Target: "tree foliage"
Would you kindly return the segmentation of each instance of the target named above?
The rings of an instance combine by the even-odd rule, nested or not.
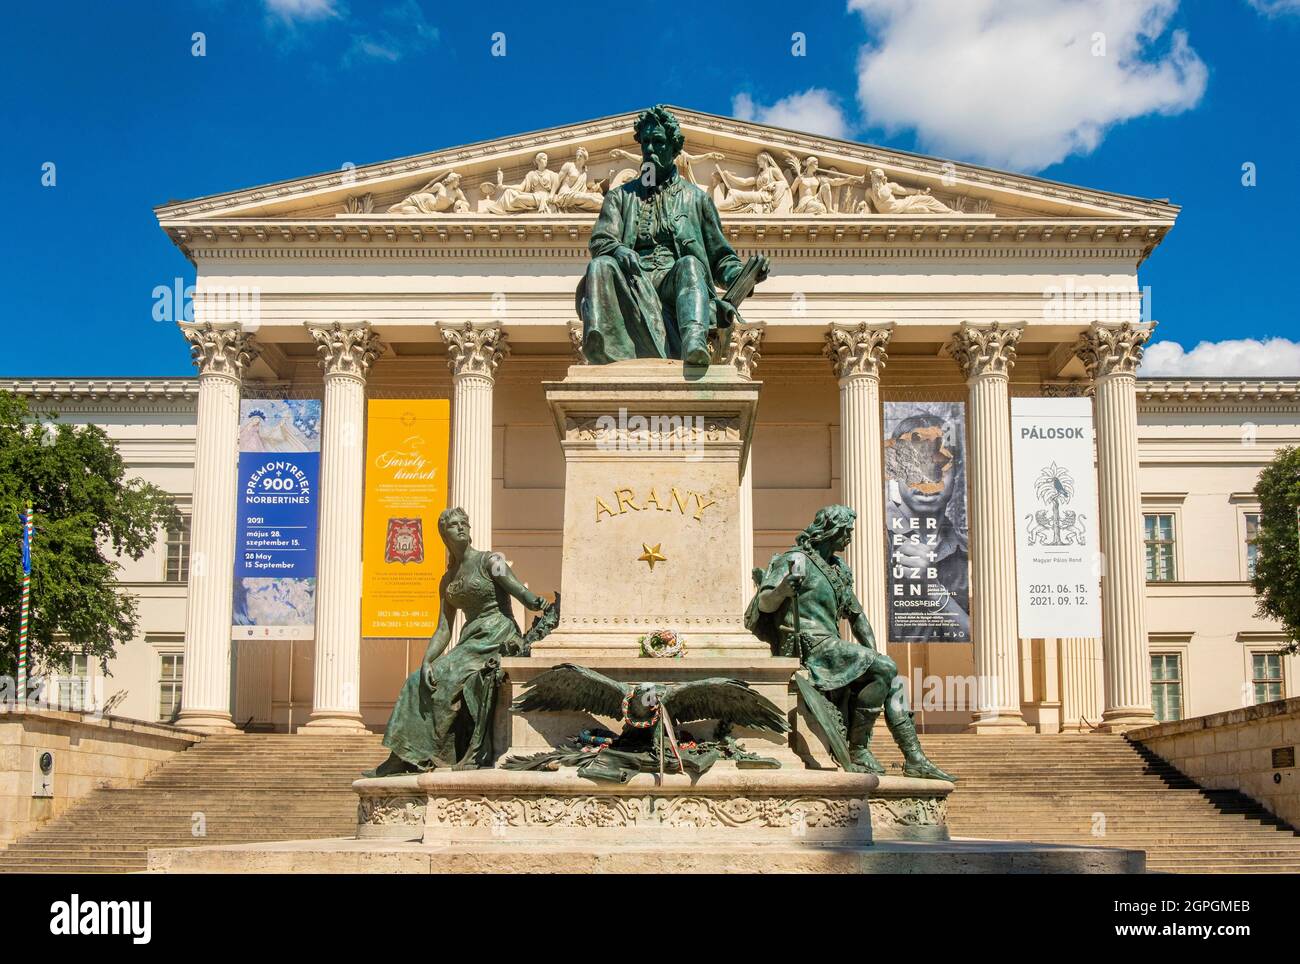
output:
[[[133,637],[137,619],[136,600],[118,589],[119,555],[137,559],[156,544],[159,531],[180,524],[180,517],[169,495],[154,485],[126,477],[125,464],[114,443],[100,427],[60,424],[55,416],[32,413],[23,398],[0,391],[0,674],[13,675],[16,671],[21,600],[21,512],[28,499],[33,503],[35,529],[32,546],[31,613],[29,624],[29,666],[57,667],[75,649],[105,662],[119,646]]]
[[[1256,543],[1257,547],[1254,587],[1259,599],[1258,614],[1282,622],[1290,641],[1283,651],[1295,653],[1300,635],[1300,542],[1297,513],[1300,508],[1300,448],[1291,447],[1280,450],[1270,464],[1263,469],[1254,490],[1260,501],[1260,512]]]

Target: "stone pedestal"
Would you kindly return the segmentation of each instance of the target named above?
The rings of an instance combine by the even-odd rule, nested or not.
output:
[[[716,767],[701,776],[638,774],[625,784],[584,779],[574,772],[450,771],[357,780],[353,785],[359,797],[358,838],[420,839],[426,845],[516,849],[525,845],[600,847],[604,850],[650,848],[663,852],[711,845],[733,847],[794,844],[803,847],[866,848],[875,840],[947,841],[946,798],[954,786],[949,782],[831,771],[793,770],[767,771]]]
[[[545,386],[566,462],[561,621],[555,631],[533,649],[535,657],[562,657],[590,664],[590,657],[638,655],[637,637],[657,629],[672,629],[687,638],[690,656],[769,657],[769,648],[743,629],[741,615],[748,600],[738,582],[745,515],[741,487],[761,384],[745,378],[732,366],[716,365],[688,380],[679,361],[651,359],[570,368],[565,379]]]

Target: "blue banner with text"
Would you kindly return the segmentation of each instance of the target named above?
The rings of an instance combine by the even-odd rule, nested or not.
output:
[[[253,400],[241,401],[238,514],[234,590],[233,635],[235,639],[290,639],[314,637],[321,404],[319,400]]]

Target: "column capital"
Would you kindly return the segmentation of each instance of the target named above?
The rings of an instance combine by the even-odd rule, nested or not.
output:
[[[1018,343],[1023,333],[1023,325],[1006,325],[995,322],[988,325],[974,325],[964,322],[946,347],[947,352],[955,359],[965,379],[970,380],[983,376],[994,375],[1006,376],[1014,364]]]
[[[894,326],[892,322],[882,324],[832,325],[826,334],[823,355],[830,359],[837,379],[861,375],[879,378],[880,373],[887,363],[887,348]]]
[[[374,361],[383,350],[384,346],[371,328],[369,322],[351,325],[335,322],[325,327],[307,325],[307,330],[317,344],[318,364],[327,378],[335,376],[344,376],[364,381]]]
[[[573,353],[575,364],[582,365],[588,364],[582,349],[582,344],[584,332],[584,324],[581,320],[569,322],[568,333],[571,349]]]
[[[1094,380],[1118,374],[1135,376],[1144,351],[1144,346],[1155,328],[1154,323],[1123,322],[1117,325],[1095,324],[1087,331],[1082,333],[1075,347],[1075,353],[1083,363],[1090,378]]]
[[[255,345],[251,334],[236,326],[218,326],[211,323],[195,323],[181,322],[179,327],[190,346],[192,360],[199,372],[199,376],[220,376],[239,381],[245,369],[258,357],[259,351]]]
[[[499,365],[509,352],[506,333],[497,324],[479,325],[467,322],[462,325],[440,324],[439,331],[449,350],[448,365],[455,379],[464,376],[478,376],[492,381]]]
[[[748,322],[733,325],[727,342],[723,363],[732,366],[744,378],[752,378],[754,371],[761,356],[760,349],[766,326],[764,322]]]

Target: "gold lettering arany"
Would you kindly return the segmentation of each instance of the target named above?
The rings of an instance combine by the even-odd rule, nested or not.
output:
[[[671,512],[675,509],[680,514],[689,515],[697,521],[702,521],[706,509],[717,505],[717,500],[705,493],[675,486],[670,487],[666,494],[662,494],[653,486],[644,497],[640,498],[632,487],[620,486],[612,489],[612,498],[607,500],[601,496],[595,496],[596,521],[600,523],[606,516],[611,518],[632,512],[655,511]]]

